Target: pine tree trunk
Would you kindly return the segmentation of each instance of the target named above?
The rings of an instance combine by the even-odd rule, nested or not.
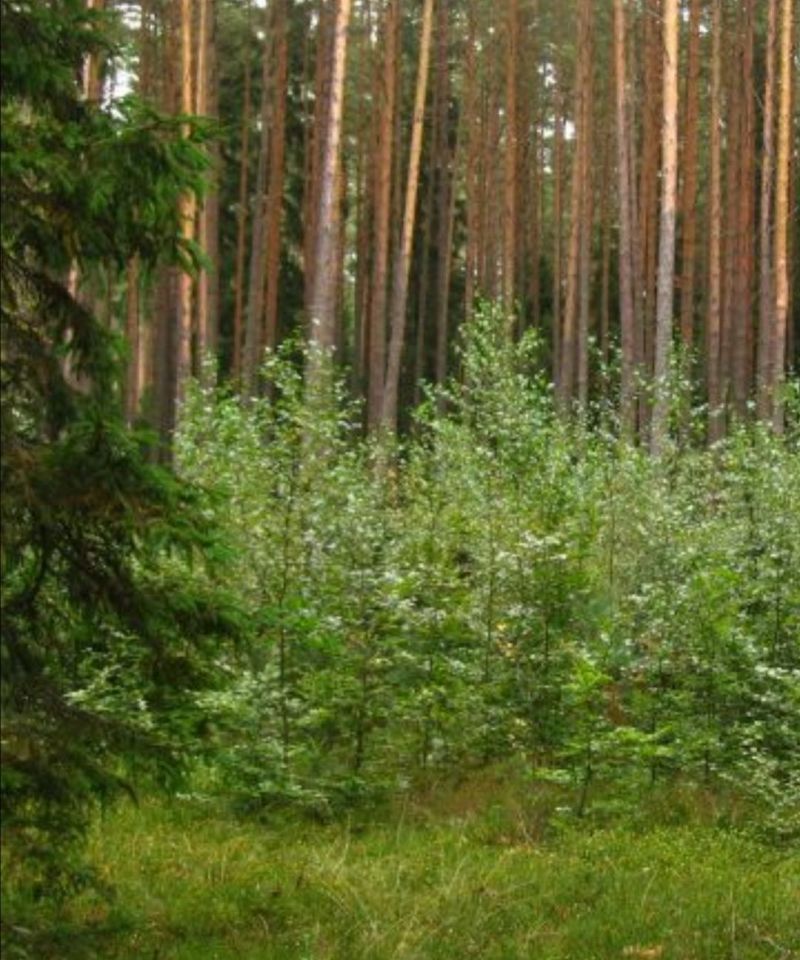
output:
[[[567,409],[576,395],[576,379],[581,393],[584,373],[583,323],[588,317],[585,306],[586,298],[585,271],[588,267],[587,246],[587,234],[591,225],[585,221],[590,210],[590,200],[586,196],[588,184],[591,75],[591,0],[581,0],[579,7],[578,36],[578,52],[575,85],[575,147],[573,161],[570,208],[570,234],[567,267],[567,285],[561,345],[561,362],[558,382],[559,400],[563,409]]]
[[[192,303],[193,283],[191,275],[185,271],[180,271],[178,277],[176,383],[176,405],[179,409],[185,398],[188,382],[192,374]],[[181,70],[181,112],[190,116],[194,107],[192,64],[194,5],[193,0],[181,0],[180,14]],[[194,239],[195,202],[192,194],[185,193],[180,202],[180,213],[182,238],[187,244]],[[189,135],[186,128],[183,135]]]
[[[397,73],[397,46],[399,19],[399,0],[389,0],[384,19],[383,67],[380,93],[381,97],[378,123],[375,170],[375,202],[374,253],[369,333],[368,391],[367,402],[369,428],[376,428],[380,421],[386,358],[386,329],[387,281],[390,244],[390,224],[393,165],[393,150]]]
[[[396,267],[393,280],[389,313],[391,330],[381,417],[383,427],[396,431],[397,423],[400,370],[405,335],[406,311],[410,265],[414,228],[427,87],[429,68],[433,12],[433,0],[425,0],[424,4],[418,69],[412,125],[412,134],[403,219]]]
[[[588,402],[589,376],[588,346],[591,304],[592,248],[594,201],[592,169],[593,133],[593,57],[591,3],[587,12],[587,22],[584,33],[584,45],[580,53],[584,70],[584,94],[582,98],[583,116],[582,122],[583,136],[581,168],[581,226],[579,278],[579,304],[577,350],[577,398],[580,406],[584,411]]]
[[[333,26],[333,50],[320,172],[319,203],[315,220],[314,261],[313,279],[309,299],[309,334],[312,345],[321,351],[332,351],[336,344],[337,273],[340,219],[338,209],[344,87],[348,24],[351,10],[351,0],[337,0]],[[319,369],[316,356],[312,355],[309,371],[309,382],[314,383],[317,378]]]
[[[681,260],[681,336],[685,350],[691,350],[694,344],[694,315],[697,223],[696,214],[698,179],[698,154],[701,0],[690,0],[689,17],[688,72],[686,94],[686,118],[683,157],[683,180],[681,200],[682,239]]]
[[[744,419],[751,381],[753,336],[752,315],[754,244],[753,184],[755,177],[755,137],[753,82],[754,0],[742,0],[740,7],[742,42],[739,89],[740,103],[740,157],[737,193],[738,203],[735,239],[735,266],[733,282],[732,322],[733,326],[732,376],[734,406],[738,416]]]
[[[773,378],[772,391],[774,408],[773,425],[776,432],[783,433],[785,412],[781,392],[785,379],[790,273],[788,252],[791,146],[792,106],[792,76],[793,0],[783,0],[781,13],[780,64],[780,95],[778,115],[778,133],[776,175],[775,218],[775,321],[773,326],[772,361]]]
[[[556,100],[556,115],[554,123],[554,171],[553,204],[554,236],[553,251],[552,362],[552,376],[556,390],[560,390],[562,327],[562,276],[563,216],[562,204],[563,192],[563,117],[560,95]]]
[[[647,0],[644,19],[645,47],[645,97],[642,139],[643,143],[640,169],[639,208],[640,233],[639,244],[641,266],[640,272],[641,346],[640,363],[644,371],[652,374],[654,367],[659,218],[659,166],[663,102],[662,0]],[[649,406],[642,401],[641,412],[643,430],[649,415]]]
[[[237,233],[235,263],[233,337],[231,367],[234,378],[238,380],[242,372],[242,350],[245,295],[245,272],[249,194],[249,155],[251,112],[251,67],[250,44],[250,0],[248,0],[248,47],[245,55],[243,105],[242,110],[240,144],[239,186],[237,214]]]
[[[141,358],[140,341],[139,260],[135,257],[128,262],[126,279],[127,283],[126,298],[126,322],[125,329],[128,352],[124,389],[124,413],[126,422],[131,426],[136,418],[139,402],[141,377],[140,362]]]
[[[210,267],[201,270],[197,279],[197,349],[200,358],[213,351],[216,344],[216,323],[217,319],[219,198],[217,181],[219,176],[219,150],[212,145],[212,186],[201,203],[198,213],[197,237],[201,248],[210,263]],[[196,45],[195,102],[194,112],[202,116],[217,116],[216,68],[216,0],[199,0],[199,25]]]
[[[757,369],[758,397],[758,417],[763,420],[769,420],[772,414],[771,393],[772,376],[771,331],[775,314],[773,261],[772,256],[772,215],[773,207],[775,108],[775,61],[777,26],[778,0],[768,0],[768,19],[766,49],[766,72],[764,94],[761,175],[760,190],[759,259],[759,327]]]
[[[706,355],[709,414],[709,440],[713,443],[722,436],[723,424],[721,405],[721,332],[722,258],[722,149],[721,138],[722,116],[722,0],[713,0],[711,33],[712,41],[712,83],[711,87],[709,225],[709,287],[706,329]]]
[[[622,425],[624,432],[631,436],[635,429],[635,409],[634,405],[636,357],[633,255],[633,231],[634,215],[630,192],[632,170],[629,150],[628,119],[628,90],[626,64],[626,35],[625,0],[614,0],[614,36],[618,179],[619,211],[619,253],[618,257],[621,352],[621,393],[620,400]]]
[[[466,235],[465,242],[465,305],[464,312],[467,323],[472,318],[476,293],[475,289],[478,264],[478,252],[477,247],[479,223],[478,177],[479,157],[479,100],[477,78],[477,67],[475,15],[474,7],[471,2],[468,9],[468,24],[465,73],[465,111],[469,124],[469,128],[467,136],[465,172]]]
[[[272,95],[273,108],[266,220],[265,311],[264,345],[269,348],[275,348],[278,337],[278,303],[281,251],[281,230],[284,205],[285,153],[285,134],[288,88],[288,38],[289,0],[276,0],[274,20],[275,44],[275,71]]]
[[[267,9],[264,14],[266,33],[262,53],[262,84],[260,114],[260,140],[256,174],[255,193],[251,239],[247,303],[245,320],[244,345],[242,368],[242,385],[246,395],[253,395],[256,391],[258,372],[261,360],[266,266],[266,197],[271,129],[270,65],[271,58],[269,45],[271,34]]]
[[[450,96],[448,4],[442,3],[438,8],[437,31],[437,83],[438,91],[437,114],[438,139],[436,155],[438,193],[437,198],[436,272],[435,291],[435,346],[434,375],[437,384],[442,384],[446,378],[447,368],[448,323],[451,262],[452,258],[453,184],[455,161],[450,141],[449,116]]]
[[[662,154],[662,185],[659,245],[655,356],[655,401],[653,413],[650,449],[655,457],[662,453],[668,436],[669,382],[674,293],[677,171],[678,65],[678,39],[679,35],[678,0],[664,0],[663,9],[664,40]]]
[[[503,301],[509,324],[512,322],[512,312],[514,307],[516,267],[518,153],[517,81],[518,69],[518,35],[519,29],[518,0],[507,0],[506,21],[506,87],[505,110],[505,158],[503,237]]]

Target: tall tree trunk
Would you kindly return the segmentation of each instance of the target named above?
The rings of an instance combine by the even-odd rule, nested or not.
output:
[[[477,77],[477,60],[475,15],[474,2],[468,5],[468,23],[465,71],[465,112],[468,118],[469,126],[467,137],[465,171],[466,219],[465,258],[465,318],[467,322],[471,319],[474,310],[476,280],[478,267],[479,193],[478,173],[480,148],[479,131],[479,97]]]
[[[519,20],[518,11],[518,0],[507,0],[506,19],[506,47],[505,152],[503,239],[503,301],[510,325],[514,306],[516,267],[518,157],[518,120],[517,97]]]
[[[320,174],[319,205],[315,219],[314,268],[309,300],[309,334],[312,345],[319,350],[332,351],[336,344],[337,273],[339,236],[339,187],[345,69],[347,42],[347,31],[351,9],[351,0],[337,0],[334,14],[332,60]],[[314,383],[318,376],[318,356],[313,353],[309,371],[309,382]]]
[[[97,103],[102,99],[103,91],[103,56],[99,51],[94,51],[85,57],[82,66],[82,90],[84,98],[91,102]],[[89,10],[100,12],[104,11],[106,7],[106,0],[86,0],[86,5]]]
[[[625,0],[614,0],[614,45],[617,139],[618,192],[619,196],[619,297],[621,344],[621,417],[623,430],[631,435],[635,428],[635,416],[634,399],[636,360],[633,256],[633,229],[634,217],[630,194],[631,176],[631,160],[629,152],[628,121],[628,91],[626,65],[626,39]]]
[[[248,43],[245,55],[243,104],[241,122],[239,184],[238,203],[236,215],[237,223],[234,289],[234,313],[231,367],[235,379],[240,378],[242,371],[242,349],[245,294],[245,271],[249,193],[249,154],[251,111],[251,65],[250,0],[248,0],[247,9],[248,33]]]
[[[780,95],[778,115],[778,133],[776,179],[775,217],[775,321],[773,326],[772,349],[773,384],[772,389],[774,406],[773,426],[777,433],[783,433],[785,412],[781,392],[785,378],[786,351],[790,277],[790,267],[788,255],[789,211],[790,188],[789,179],[791,159],[792,94],[793,0],[783,0],[781,12],[780,63]]]
[[[710,138],[709,263],[709,287],[706,329],[706,355],[709,414],[709,440],[713,443],[721,437],[723,426],[721,406],[721,330],[722,262],[722,151],[721,138],[722,116],[722,0],[712,0],[712,72]]]
[[[603,365],[607,365],[610,353],[610,296],[611,274],[611,217],[613,189],[613,163],[612,158],[614,125],[606,114],[604,121],[601,179],[599,184],[600,194],[600,207],[599,220],[601,236],[600,305],[600,352]],[[609,103],[610,93],[605,96],[605,103]]]
[[[777,28],[778,0],[768,0],[768,19],[766,49],[766,72],[764,94],[761,174],[760,189],[759,264],[759,327],[757,369],[758,397],[758,417],[765,421],[771,417],[771,387],[772,381],[771,330],[774,319],[774,283],[772,249],[772,224],[774,168],[775,96],[775,60]]]
[[[739,243],[738,228],[739,215],[738,192],[742,159],[741,142],[741,115],[742,97],[738,96],[742,61],[741,36],[738,19],[739,7],[730,12],[734,19],[728,25],[729,42],[726,46],[726,60],[725,65],[727,85],[725,103],[725,194],[723,244],[722,301],[720,361],[721,394],[726,416],[725,427],[730,406],[734,363],[734,344],[736,333],[736,272]]]
[[[314,274],[316,266],[317,219],[320,208],[320,195],[322,183],[321,171],[327,124],[327,112],[330,101],[330,86],[335,18],[337,7],[335,3],[319,0],[317,7],[316,45],[313,78],[313,110],[308,102],[304,126],[303,224],[304,228],[303,255],[304,267],[304,303],[306,312],[310,317],[310,300],[314,284]],[[306,67],[310,67],[310,57],[306,55]]]
[[[184,400],[188,383],[192,373],[192,277],[188,272],[181,270],[178,277],[177,333],[176,405],[179,409]],[[192,61],[194,10],[193,0],[181,0],[180,14],[181,64],[181,110],[184,115],[191,115],[194,107]],[[182,238],[185,243],[190,243],[194,238],[195,202],[193,194],[186,192],[180,200],[180,213]],[[184,128],[184,135],[188,135],[188,128]]]
[[[255,394],[259,367],[261,359],[266,266],[266,198],[271,124],[270,69],[271,31],[269,21],[269,7],[264,12],[265,24],[265,36],[262,52],[262,84],[260,114],[260,140],[257,164],[250,255],[247,304],[245,320],[242,387],[247,395]]]
[[[278,301],[281,253],[281,232],[284,203],[285,151],[286,138],[285,133],[288,90],[288,38],[289,0],[276,0],[274,21],[275,41],[275,71],[272,95],[273,101],[266,222],[265,311],[264,344],[269,348],[275,348],[278,337]]]
[[[583,116],[582,122],[583,134],[581,173],[581,226],[579,278],[579,302],[577,348],[577,394],[580,407],[585,410],[588,400],[589,378],[589,366],[588,347],[591,301],[593,214],[594,198],[592,168],[593,132],[593,61],[592,22],[590,18],[585,33],[585,45],[580,54],[584,62],[584,94],[582,98]]]
[[[200,359],[215,349],[218,302],[218,246],[219,208],[218,179],[220,174],[218,149],[212,147],[213,168],[212,172],[213,182],[210,190],[201,203],[198,213],[197,235],[199,243],[210,264],[210,269],[201,269],[197,281],[197,346]],[[199,0],[199,26],[196,40],[195,111],[198,115],[215,117],[217,113],[216,20],[216,0]]]
[[[560,95],[556,96],[556,114],[554,124],[553,150],[554,154],[553,219],[554,240],[553,245],[552,366],[552,375],[557,391],[560,390],[562,328],[562,291],[563,279],[562,275],[563,217],[562,201],[563,197],[563,157],[564,147],[563,124],[563,114]]]
[[[660,135],[663,109],[663,79],[662,0],[646,0],[644,23],[644,74],[645,96],[643,123],[639,197],[640,213],[640,233],[639,244],[641,264],[641,324],[642,352],[640,361],[644,370],[652,374],[654,367],[656,302],[659,221],[659,157],[662,139]],[[649,407],[643,401],[641,411],[644,428],[649,414]]]
[[[681,200],[682,241],[681,258],[681,336],[685,350],[691,350],[694,344],[694,326],[697,222],[696,213],[698,177],[699,86],[701,25],[701,0],[690,0],[689,15],[688,70],[686,93],[686,116],[683,158],[683,178]]]
[[[662,155],[662,179],[656,320],[655,365],[655,395],[650,448],[654,456],[662,454],[668,433],[669,393],[669,371],[671,350],[674,291],[675,242],[676,224],[678,83],[678,39],[679,35],[678,0],[664,0],[663,11],[664,41]]]
[[[754,232],[753,185],[755,174],[755,142],[753,64],[754,26],[754,0],[742,0],[740,7],[740,26],[742,49],[740,69],[740,113],[739,176],[737,190],[738,203],[735,236],[735,265],[733,281],[732,326],[732,374],[733,398],[736,412],[741,419],[745,416],[752,371],[752,345],[753,341],[752,310],[754,248],[753,240]]]
[[[127,282],[126,299],[126,322],[125,329],[128,352],[124,389],[124,411],[126,423],[132,425],[136,417],[139,403],[141,379],[140,322],[139,271],[139,260],[135,257],[128,262],[126,278]]]
[[[572,174],[570,212],[570,234],[567,271],[567,287],[561,343],[561,360],[558,386],[561,408],[567,408],[575,396],[576,379],[582,387],[583,366],[582,329],[585,313],[586,288],[582,280],[588,264],[586,249],[586,232],[590,230],[590,224],[584,222],[590,209],[590,202],[585,195],[588,184],[590,108],[591,86],[591,25],[592,21],[591,0],[581,0],[579,5],[578,36],[578,52],[575,85],[575,145]]]
[[[448,327],[453,209],[455,158],[453,154],[449,117],[450,112],[449,39],[448,4],[443,3],[438,7],[437,30],[437,83],[438,91],[437,114],[438,139],[437,148],[437,181],[438,187],[437,206],[436,269],[435,294],[436,315],[435,328],[436,334],[434,371],[436,383],[441,385],[446,378],[447,366]]]
[[[396,267],[393,280],[389,314],[391,330],[381,418],[384,427],[395,431],[397,424],[399,385],[401,361],[404,342],[409,274],[414,228],[427,87],[429,68],[433,11],[433,0],[424,0],[419,60],[412,125],[412,134],[403,219]]]

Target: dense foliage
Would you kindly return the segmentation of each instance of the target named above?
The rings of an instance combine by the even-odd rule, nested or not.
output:
[[[800,478],[796,427],[783,440],[760,428],[743,428],[710,449],[675,448],[659,461],[619,438],[611,411],[598,407],[584,422],[568,424],[555,415],[550,389],[535,376],[536,340],[509,346],[496,311],[485,310],[469,329],[461,360],[462,378],[448,396],[432,396],[419,412],[413,436],[397,451],[363,440],[344,392],[325,409],[304,399],[303,378],[290,349],[268,358],[269,396],[246,404],[224,390],[196,389],[177,444],[180,468],[191,480],[217,491],[215,519],[230,535],[236,559],[229,576],[252,625],[251,653],[245,668],[231,662],[229,684],[203,699],[217,730],[212,766],[220,787],[257,806],[296,799],[323,813],[358,795],[402,788],[430,771],[459,771],[501,758],[518,757],[531,778],[568,785],[574,814],[584,814],[595,800],[624,807],[646,786],[677,779],[733,788],[762,802],[778,830],[796,833],[800,794],[800,514],[795,500]]]
[[[197,495],[169,474],[147,463],[142,439],[125,430],[116,385],[123,345],[98,317],[90,296],[78,292],[79,281],[102,272],[110,279],[135,255],[146,269],[160,262],[191,263],[193,251],[181,245],[177,198],[186,190],[199,189],[204,160],[202,126],[183,130],[131,98],[108,110],[79,98],[74,70],[88,51],[111,49],[100,19],[77,0],[44,3],[2,2],[2,12],[2,676],[2,809],[7,851],[22,852],[40,868],[41,888],[53,893],[64,877],[61,849],[84,828],[89,801],[129,786],[131,763],[167,774],[176,764],[174,746],[183,746],[191,704],[181,693],[209,673],[198,650],[206,639],[229,632],[228,612],[184,561],[211,546]]]

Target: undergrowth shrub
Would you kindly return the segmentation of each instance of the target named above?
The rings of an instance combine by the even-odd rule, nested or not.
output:
[[[800,744],[800,466],[796,428],[779,438],[757,425],[742,425],[710,449],[681,442],[657,460],[621,437],[608,410],[572,422],[556,416],[550,387],[536,374],[536,337],[509,344],[496,311],[486,308],[465,331],[460,378],[422,404],[408,437],[396,444],[362,436],[359,412],[338,384],[325,404],[307,397],[295,346],[286,347],[265,361],[266,394],[245,403],[224,388],[196,387],[184,415],[178,443],[179,468],[191,481],[214,489],[214,520],[226,530],[236,558],[227,586],[237,591],[251,627],[248,660],[225,662],[231,682],[203,699],[217,732],[206,773],[218,788],[254,808],[297,803],[324,817],[350,803],[401,791],[432,772],[458,771],[512,758],[523,763],[532,780],[566,786],[574,815],[601,805],[631,809],[653,784],[685,783],[739,791],[762,804],[775,831],[797,831]]]

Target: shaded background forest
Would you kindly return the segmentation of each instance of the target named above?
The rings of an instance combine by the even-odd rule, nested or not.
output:
[[[365,397],[365,421],[393,425],[420,397],[420,380],[443,382],[456,368],[457,332],[483,297],[504,303],[511,333],[535,328],[544,344],[541,361],[564,405],[619,393],[626,425],[647,432],[652,409],[641,387],[666,360],[657,356],[658,273],[667,274],[662,325],[673,322],[693,400],[710,403],[709,435],[718,438],[727,426],[721,407],[743,416],[751,399],[768,419],[786,368],[796,360],[798,315],[797,76],[791,0],[691,0],[684,3],[518,0],[408,3],[277,0],[266,5],[224,1],[116,3],[126,25],[127,59],[108,63],[96,58],[87,65],[89,98],[130,84],[164,110],[218,117],[221,139],[214,148],[210,190],[203,203],[186,209],[185,231],[206,256],[208,268],[191,280],[174,270],[143,277],[133,261],[124,276],[106,276],[103,291],[87,283],[87,295],[107,299],[115,323],[124,323],[132,347],[126,409],[131,420],[142,407],[167,438],[186,379],[206,351],[218,356],[221,376],[234,378],[245,393],[257,392],[262,352],[298,330],[332,347],[350,369],[353,395]],[[663,185],[671,182],[663,152],[665,48],[671,15],[678,45],[675,196],[676,232],[671,242],[659,241]],[[332,101],[341,115],[340,149],[326,155]],[[308,328],[317,279],[325,290],[324,321]],[[344,102],[330,94],[339,46]],[[669,246],[675,263],[658,264]],[[319,234],[327,237],[320,263]]]

